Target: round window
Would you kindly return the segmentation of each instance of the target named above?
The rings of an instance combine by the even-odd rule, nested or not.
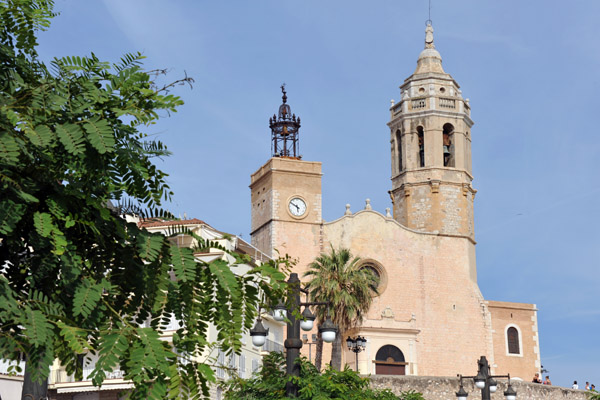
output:
[[[383,267],[377,262],[373,260],[369,259],[365,259],[361,264],[361,269],[367,270],[375,278],[374,281],[373,291],[376,292],[376,295],[380,295],[385,289],[387,285],[387,276]]]

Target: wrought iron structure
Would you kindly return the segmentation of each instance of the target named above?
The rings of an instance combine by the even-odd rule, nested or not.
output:
[[[298,142],[300,123],[300,118],[291,113],[291,109],[287,102],[287,95],[285,89],[285,84],[281,85],[282,95],[282,102],[277,116],[274,114],[269,120],[269,125],[272,135],[272,144],[271,148],[273,157],[287,157],[300,159],[299,148],[299,140]]]

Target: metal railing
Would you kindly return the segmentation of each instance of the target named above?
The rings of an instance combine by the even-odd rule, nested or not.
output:
[[[284,352],[284,348],[283,344],[273,341],[269,339],[266,339],[265,343],[262,348],[263,351],[272,352],[278,352],[282,353]]]
[[[65,370],[54,370],[52,374],[52,378],[53,383],[69,383],[78,382],[73,375],[68,375]],[[124,372],[120,370],[113,370],[113,371],[106,373],[106,379],[123,379]],[[80,382],[87,382],[91,381],[90,376],[95,367],[89,368],[83,368],[83,378]]]
[[[1,359],[0,360],[0,374],[18,376],[24,376],[25,366],[25,362],[23,361],[18,361],[18,362]],[[15,369],[13,367],[9,373],[8,369],[10,365],[14,365],[16,364],[20,367],[21,371],[22,372],[19,372]]]

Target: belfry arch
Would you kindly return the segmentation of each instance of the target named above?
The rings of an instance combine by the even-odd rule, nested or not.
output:
[[[444,167],[455,167],[455,156],[454,133],[454,127],[451,123],[447,123],[443,125],[443,157]]]

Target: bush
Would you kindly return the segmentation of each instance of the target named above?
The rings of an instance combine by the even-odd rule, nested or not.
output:
[[[346,400],[424,400],[421,393],[411,391],[402,393],[399,398],[388,389],[384,390],[374,390],[369,387],[369,379],[362,377],[347,367],[342,372],[329,368],[321,374],[305,357],[300,358],[300,377],[294,379],[298,386],[298,399],[315,400],[339,399]],[[254,378],[245,380],[238,378],[233,379],[223,384],[226,400],[276,400],[285,399],[285,386],[288,379],[285,373],[285,357],[280,353],[271,353],[263,359],[263,365]]]
[[[600,393],[594,390],[592,392],[591,390],[588,392],[587,393],[589,400],[600,400]]]

